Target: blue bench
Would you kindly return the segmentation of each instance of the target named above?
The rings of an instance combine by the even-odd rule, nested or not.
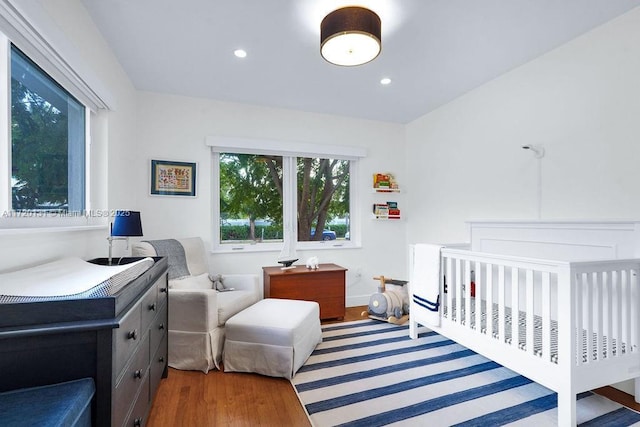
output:
[[[0,393],[0,425],[9,427],[20,426],[64,426],[91,427],[91,401],[96,389],[92,378],[85,378],[72,381],[50,385],[19,389]]]

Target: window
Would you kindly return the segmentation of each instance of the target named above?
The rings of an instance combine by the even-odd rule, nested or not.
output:
[[[297,159],[297,238],[298,242],[311,241],[325,241],[341,239],[350,236],[349,229],[350,203],[349,193],[350,161],[346,160],[302,157]]]
[[[16,47],[11,46],[11,144],[11,210],[19,212],[30,211],[53,212],[84,212],[86,196],[85,185],[86,108],[50,77]]]
[[[305,150],[303,144],[292,146],[297,151],[289,150],[280,143],[245,141],[233,143],[226,139],[225,144],[207,143],[213,146],[214,184],[214,249],[222,251],[253,250],[278,250],[294,246],[300,249],[353,246],[350,237],[354,235],[352,218],[357,218],[354,211],[357,206],[353,192],[357,159],[340,153],[341,149],[335,149],[335,154],[324,153],[315,146]]]
[[[219,239],[222,244],[227,244],[267,242],[281,242],[283,238],[283,156],[265,156],[248,154],[222,153],[219,155],[220,205],[220,230]]]

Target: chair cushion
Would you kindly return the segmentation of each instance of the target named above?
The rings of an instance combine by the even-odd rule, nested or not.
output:
[[[209,277],[210,276],[206,273],[196,276],[187,276],[179,279],[169,280],[169,288],[172,289],[213,289],[213,284]]]
[[[154,257],[158,256],[153,246],[146,241],[142,241],[138,242],[132,242],[132,256],[137,257]]]
[[[187,238],[177,239],[183,247],[185,252],[187,264],[190,274],[196,276],[205,273],[209,273],[208,259],[203,240],[199,237],[193,237],[191,238]]]
[[[218,303],[218,325],[223,326],[229,318],[230,318],[241,311],[250,306],[255,302],[255,295],[252,291],[238,290],[233,290],[235,291],[221,292],[217,293]]]

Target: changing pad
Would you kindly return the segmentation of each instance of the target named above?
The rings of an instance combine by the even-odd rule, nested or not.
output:
[[[57,299],[78,296],[85,296],[98,288],[108,288],[108,293],[112,294],[150,268],[154,263],[153,258],[146,258],[129,264],[112,266],[105,266],[90,263],[79,258],[69,257],[36,266],[8,273],[0,274],[0,294],[3,302],[16,299],[28,300],[41,299]]]

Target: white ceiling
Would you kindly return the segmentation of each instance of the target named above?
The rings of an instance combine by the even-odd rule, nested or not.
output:
[[[639,5],[640,0],[376,0],[355,2],[346,0],[82,0],[97,25],[137,89],[142,90],[394,122],[407,123],[509,70],[538,56]],[[324,62],[319,53],[319,24],[324,15],[338,7],[355,3],[365,5],[378,13],[382,20],[382,54],[371,63],[355,67],[340,67]],[[238,59],[232,53],[239,47],[249,52],[245,59]],[[378,82],[384,77],[392,78],[392,83],[385,87]]]

